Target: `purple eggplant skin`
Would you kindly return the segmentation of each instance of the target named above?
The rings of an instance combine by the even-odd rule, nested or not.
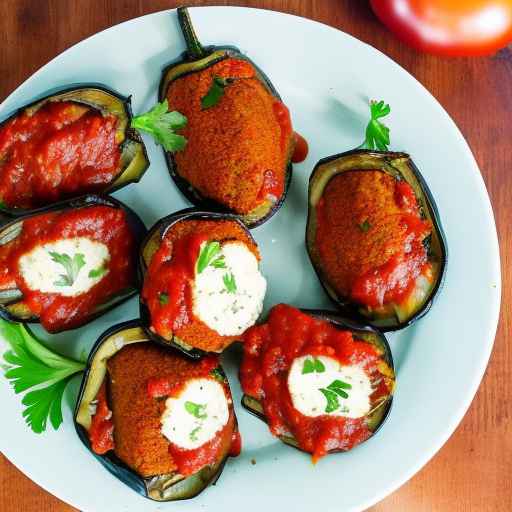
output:
[[[92,83],[87,84],[74,84],[48,91],[42,96],[16,110],[0,122],[0,128],[10,121],[28,111],[32,112],[50,102],[68,101],[83,104],[101,112],[105,112],[115,115],[123,126],[124,139],[120,146],[122,169],[112,182],[106,185],[104,189],[94,194],[100,195],[109,194],[141,179],[150,164],[146,148],[142,139],[138,132],[129,126],[133,116],[131,105],[131,96],[124,96],[102,84]],[[0,202],[0,226],[12,219],[51,206],[49,204],[41,207],[28,209],[15,207],[8,207]],[[68,200],[86,195],[82,192],[73,197],[65,198]]]
[[[384,360],[393,373],[395,372],[392,352],[388,342],[384,334],[370,325],[360,324],[351,319],[344,318],[337,312],[324,310],[308,309],[300,308],[302,312],[319,320],[327,321],[335,327],[342,330],[349,330],[353,335],[355,339],[360,339],[373,344],[382,351]],[[393,402],[393,394],[391,394],[383,404],[379,406],[369,418],[369,426],[373,433],[371,438],[380,430],[389,417]],[[244,394],[241,401],[242,406],[248,411],[267,424],[267,420],[260,401],[248,395]],[[301,449],[293,436],[289,435],[284,435],[279,437],[281,441],[303,452],[308,453]],[[336,453],[344,450],[333,450],[328,453]]]
[[[248,228],[240,219],[238,215],[213,211],[207,211],[197,208],[187,208],[171,214],[159,220],[150,228],[146,237],[143,241],[140,248],[138,269],[139,275],[139,281],[143,284],[145,275],[151,258],[158,248],[157,244],[163,239],[168,229],[178,222],[189,220],[226,220],[236,222],[246,233],[251,240],[257,245]],[[188,348],[172,340],[167,340],[151,330],[149,326],[151,325],[150,313],[141,296],[140,297],[140,318],[148,336],[155,342],[166,347],[171,346],[192,358],[199,359],[209,353],[202,350],[194,348]]]
[[[203,47],[196,36],[187,8],[179,7],[177,11],[179,24],[187,47],[186,51],[176,60],[164,68],[159,88],[159,101],[165,101],[170,83],[180,77],[202,70],[227,58],[234,58],[247,61],[255,68],[257,77],[273,97],[281,102],[281,97],[267,75],[250,59],[234,46],[213,46]],[[291,183],[292,173],[291,159],[286,168],[284,193],[271,207],[268,212],[260,216],[245,216],[237,214],[225,206],[211,199],[205,197],[177,172],[177,165],[172,153],[164,150],[164,154],[170,176],[181,193],[190,203],[199,209],[237,215],[250,229],[260,226],[271,218],[283,206]]]
[[[148,499],[160,502],[184,500],[194,498],[207,487],[216,483],[222,472],[229,455],[225,457],[214,467],[207,466],[194,475],[171,482],[176,476],[172,474],[143,477],[125,464],[111,451],[101,455],[96,453],[92,450],[87,429],[82,425],[84,410],[82,404],[88,383],[99,374],[92,371],[93,363],[98,352],[105,344],[119,344],[119,340],[129,340],[135,337],[142,337],[140,342],[152,343],[141,327],[140,319],[123,322],[110,328],[101,335],[91,349],[83,376],[73,416],[76,433],[88,451],[113,475],[137,493]],[[225,379],[226,377],[221,367],[217,369]]]
[[[26,219],[35,217],[49,213],[74,209],[78,209],[101,205],[122,209],[126,212],[128,223],[135,237],[137,246],[142,242],[147,232],[145,225],[138,215],[130,208],[120,201],[110,196],[86,195],[81,197],[60,202],[50,206],[31,211],[31,213],[11,219],[0,228],[0,245],[5,242],[1,239],[10,240],[9,233],[13,233],[16,229]],[[21,292],[16,290],[1,290],[0,295],[0,317],[10,321],[31,324],[40,322],[38,318],[25,308],[16,307],[22,298]],[[105,307],[100,307],[97,312],[89,316],[82,326],[90,322],[126,301],[137,293],[140,286],[137,274],[133,286],[112,299]]]
[[[309,179],[308,214],[305,239],[307,251],[312,265],[326,293],[343,316],[354,320],[359,323],[371,325],[383,332],[391,332],[406,328],[427,314],[431,308],[437,295],[442,288],[445,279],[448,259],[448,247],[439,212],[433,196],[426,182],[418,168],[408,154],[399,152],[390,152],[356,149],[321,159],[315,166]],[[420,206],[420,212],[432,223],[432,235],[426,242],[429,260],[437,265],[434,284],[422,306],[406,318],[400,319],[396,316],[385,318],[372,318],[371,313],[364,314],[364,308],[345,297],[338,296],[329,284],[316,255],[315,244],[315,215],[312,196],[318,197],[317,186],[327,187],[328,180],[323,179],[329,173],[335,172],[332,169],[348,161],[355,162],[353,166],[345,168],[341,171],[361,169],[379,169],[400,180],[404,180],[411,185],[414,190]]]

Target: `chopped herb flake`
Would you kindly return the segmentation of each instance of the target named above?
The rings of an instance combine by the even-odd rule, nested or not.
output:
[[[225,286],[228,293],[235,293],[237,289],[235,278],[233,274],[232,273],[228,273],[223,276],[223,281]]]
[[[207,418],[206,409],[206,404],[198,404],[190,401],[186,401],[184,405],[186,411],[193,416],[198,419],[205,419]]]
[[[53,261],[63,266],[67,274],[61,274],[59,280],[53,283],[57,286],[73,286],[80,270],[85,264],[85,256],[81,253],[77,253],[71,258],[68,254],[49,251],[49,253]]]
[[[203,110],[210,108],[218,104],[224,94],[225,87],[233,83],[234,79],[230,78],[224,78],[217,76],[215,76],[212,81],[211,85],[206,95],[202,97],[201,102],[201,106]]]

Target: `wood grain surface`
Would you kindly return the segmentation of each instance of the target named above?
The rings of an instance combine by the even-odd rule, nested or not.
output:
[[[189,5],[233,4],[277,10],[317,20],[345,31],[383,51],[410,72],[431,91],[457,123],[468,141],[477,159],[491,197],[500,237],[503,279],[502,313],[494,351],[483,382],[464,420],[444,447],[414,478],[393,494],[372,508],[372,512],[404,511],[423,512],[512,511],[512,356],[511,352],[512,206],[512,103],[512,50],[508,47],[492,57],[469,59],[447,59],[419,54],[398,42],[374,17],[365,0],[264,0],[225,2],[189,1]],[[0,0],[0,101],[42,65],[73,44],[105,28],[143,14],[174,7],[177,2],[155,0]],[[36,486],[2,456],[0,483],[0,510],[4,512],[61,512],[75,510]]]

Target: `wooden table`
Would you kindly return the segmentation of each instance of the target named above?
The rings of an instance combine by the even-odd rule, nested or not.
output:
[[[189,5],[234,4],[278,10],[317,20],[345,31],[383,51],[409,71],[434,94],[459,126],[472,148],[484,177],[494,207],[500,238],[503,278],[503,301],[501,321],[493,354],[484,380],[468,413],[452,437],[427,466],[399,490],[371,509],[375,512],[400,511],[425,512],[512,511],[512,376],[512,313],[510,309],[512,268],[512,63],[512,49],[504,49],[494,57],[474,59],[445,59],[419,54],[401,44],[375,19],[366,1],[359,0],[267,0],[224,2],[189,1]],[[73,44],[107,27],[150,12],[175,7],[175,1],[155,0],[136,1],[106,0],[73,1],[67,0],[1,0],[0,8],[0,101],[42,65]],[[7,512],[37,511],[41,512],[74,510],[38,487],[16,469],[2,455],[1,464],[0,510]]]

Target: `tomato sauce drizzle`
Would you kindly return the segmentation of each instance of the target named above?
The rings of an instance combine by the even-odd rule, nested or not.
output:
[[[143,285],[142,296],[150,312],[151,328],[160,335],[167,338],[174,332],[190,322],[192,307],[192,293],[190,285],[195,275],[195,267],[201,244],[209,239],[206,235],[190,234],[172,243],[164,236],[159,248],[152,257]]]
[[[113,436],[114,426],[112,418],[112,411],[109,409],[107,401],[106,382],[105,380],[101,386],[95,399],[96,401],[96,410],[91,419],[91,425],[88,433],[92,450],[96,453],[101,455],[114,448],[114,440]]]
[[[356,278],[352,286],[351,297],[356,301],[367,306],[376,307],[391,303],[399,304],[406,300],[415,290],[417,278],[422,275],[428,278],[431,273],[431,265],[428,260],[427,250],[423,243],[424,238],[432,230],[429,222],[421,218],[420,212],[416,197],[412,188],[407,182],[401,180],[396,182],[395,189],[395,201],[402,211],[402,222],[406,229],[403,244],[403,250],[393,255],[385,264],[373,269]]]
[[[86,106],[71,102],[49,102],[30,115],[25,112],[0,127],[0,199],[9,207],[31,208],[48,204],[64,198],[100,190],[113,181],[119,171],[120,157],[120,150],[116,140],[117,118],[113,115],[103,115],[98,111]]]
[[[370,398],[372,405],[392,392],[392,383],[381,374],[382,355],[369,343],[354,339],[351,332],[337,329],[327,322],[315,319],[288,305],[281,304],[272,308],[267,323],[250,328],[244,336],[244,355],[240,370],[240,379],[243,392],[261,402],[272,434],[276,437],[292,433],[302,450],[312,453],[314,462],[331,451],[349,450],[372,435],[365,418],[348,418],[337,416],[324,415],[313,418],[305,416],[294,408],[287,383],[288,373],[294,359],[306,355],[324,355],[336,359],[343,365],[361,365],[370,378],[374,391]]]
[[[214,437],[202,445],[194,449],[185,449],[169,442],[169,453],[176,464],[178,472],[186,477],[196,473],[205,466],[217,463],[228,453],[232,456],[237,456],[241,449],[241,438],[236,428],[236,424],[232,405],[230,407],[228,421],[224,427],[218,431]],[[219,356],[207,356],[198,363],[197,370],[189,374],[187,380],[176,382],[175,376],[149,379],[147,383],[147,393],[150,398],[159,398],[179,395],[188,381],[193,378],[205,378],[216,379],[211,374],[212,370],[219,366]],[[228,402],[233,404],[229,386],[224,382],[222,386]]]
[[[136,242],[123,210],[101,205],[36,215],[24,220],[21,234],[10,242],[0,247],[0,289],[16,287],[23,293],[23,302],[33,314],[39,317],[40,322],[47,331],[54,332],[79,326],[93,313],[96,307],[108,301],[109,298],[123,290],[134,286],[136,274]],[[38,246],[63,239],[75,237],[85,237],[105,244],[108,248],[110,256],[107,275],[86,292],[76,296],[64,296],[58,293],[45,293],[29,288],[18,267],[19,258]]]

